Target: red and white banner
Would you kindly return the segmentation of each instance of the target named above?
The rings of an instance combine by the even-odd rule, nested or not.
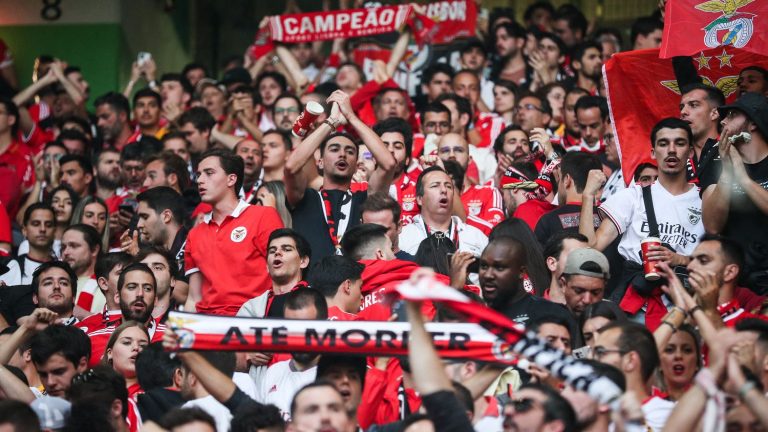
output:
[[[291,43],[310,42],[340,38],[351,38],[375,35],[397,31],[405,24],[412,12],[412,6],[406,5],[386,6],[374,8],[350,9],[325,12],[313,12],[297,14],[288,14],[271,17],[269,23],[272,41]]]
[[[371,356],[388,356],[407,355],[410,325],[406,322],[340,321],[284,320],[214,316],[171,311],[167,323],[175,329],[182,349],[223,351],[311,352],[356,354]],[[508,354],[509,346],[493,334],[477,324],[452,323],[427,323],[427,330],[431,333],[439,355],[444,358],[467,359],[509,364],[514,364],[517,360]]]
[[[425,16],[430,18],[435,24],[432,34],[427,38],[432,44],[439,45],[454,43],[455,39],[474,37],[476,36],[477,10],[477,5],[475,0],[449,0],[426,4],[426,9]]]
[[[660,56],[664,58],[692,55],[702,50],[717,48],[738,48],[762,54],[768,49],[768,1],[764,0],[670,0],[666,2],[664,28]]]
[[[603,72],[609,106],[624,177],[628,184],[632,180],[635,167],[644,159],[649,158],[651,149],[650,132],[656,123],[666,117],[679,117],[680,91],[674,73],[671,60],[659,58],[659,49],[624,52],[613,55],[604,66]],[[743,68],[754,65],[768,68],[768,57],[729,47],[709,50],[698,53],[691,58],[704,83],[714,86],[722,90],[728,102],[735,100],[738,95],[738,87],[737,82],[739,73]]]

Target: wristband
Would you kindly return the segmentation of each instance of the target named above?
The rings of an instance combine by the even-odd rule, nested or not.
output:
[[[323,121],[323,124],[326,124],[331,127],[331,129],[335,131],[338,128],[339,124],[338,122],[334,122],[329,119],[325,119],[327,120]]]
[[[664,320],[660,323],[663,324],[665,324],[669,326],[673,331],[674,332],[678,331],[677,330],[677,328],[671,323],[668,321]]]
[[[694,313],[698,311],[702,311],[703,313],[703,309],[700,305],[696,305],[689,310],[688,313],[689,316],[693,317]]]
[[[740,400],[744,401],[747,395],[747,393],[756,388],[756,385],[754,381],[746,381],[738,390],[738,395],[740,399]]]
[[[674,306],[670,309],[675,310],[676,310],[680,312],[684,315],[684,317],[688,315],[688,313],[682,308],[678,306]]]

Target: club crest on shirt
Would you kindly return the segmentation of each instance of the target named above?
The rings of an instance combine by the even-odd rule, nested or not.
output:
[[[411,211],[414,209],[415,203],[415,198],[403,198],[402,206],[403,210],[407,211]]]
[[[233,229],[231,233],[230,237],[232,241],[237,243],[242,242],[245,238],[247,234],[247,230],[245,227],[241,226]]]
[[[701,219],[701,214],[702,214],[701,210],[696,208],[692,207],[688,208],[689,213],[688,215],[689,221],[692,225],[696,225]]]
[[[470,215],[474,216],[478,216],[480,213],[482,208],[482,204],[480,203],[470,203],[469,205],[468,203],[468,208]]]

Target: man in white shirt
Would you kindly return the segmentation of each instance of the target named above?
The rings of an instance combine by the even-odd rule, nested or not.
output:
[[[1,281],[10,286],[17,285],[25,285],[31,283],[34,271],[43,263],[51,261],[54,257],[52,248],[55,232],[55,212],[48,204],[36,203],[28,207],[24,212],[22,232],[29,246],[29,251],[8,262],[9,271],[0,277]]]
[[[399,237],[400,248],[411,254],[415,254],[421,242],[431,234],[437,231],[442,232],[453,241],[458,251],[465,251],[479,257],[488,242],[487,237],[477,228],[467,225],[457,216],[452,216],[452,210],[454,206],[454,199],[459,199],[454,190],[454,183],[446,172],[438,166],[433,166],[424,170],[420,175],[417,181],[416,198],[421,211],[419,215],[415,216],[412,223],[404,227]]]
[[[232,416],[228,408],[216,400],[205,388],[198,377],[182,362],[180,390],[182,396],[187,402],[181,407],[186,408],[197,407],[203,410],[213,417],[215,421],[217,432],[228,432],[230,428],[230,424]],[[233,352],[228,352],[219,351],[215,352],[198,352],[204,358],[218,370],[228,377],[232,377],[235,367],[235,356]]]
[[[278,406],[285,420],[290,420],[291,404],[295,394],[304,386],[315,381],[320,355],[315,352],[295,352],[291,354],[291,359],[272,364],[267,370],[261,382],[261,387],[257,397],[257,402]],[[326,320],[328,312],[325,298],[320,292],[311,288],[301,288],[288,294],[285,302],[284,315],[285,319],[314,320]]]
[[[702,203],[697,186],[689,183],[686,176],[686,163],[692,152],[693,135],[689,124],[677,118],[666,118],[656,124],[651,133],[652,155],[656,160],[659,170],[658,180],[650,186],[652,200],[662,246],[651,246],[646,258],[651,261],[664,261],[671,267],[688,265],[692,252],[704,233],[702,218]],[[605,176],[601,170],[591,170],[583,195],[579,232],[588,237],[590,246],[602,251],[618,236],[622,236],[617,251],[627,260],[619,290],[628,287],[626,296],[635,294],[635,286],[645,281],[636,275],[642,273],[641,242],[650,236],[650,229],[641,186],[635,185],[618,192],[601,205],[599,210],[605,216],[596,231],[592,223],[594,201],[596,194],[605,183]],[[639,299],[631,307],[622,301],[621,307],[631,314],[639,313],[641,307],[649,316],[658,314],[646,309],[659,302]],[[653,330],[658,322],[646,322]]]

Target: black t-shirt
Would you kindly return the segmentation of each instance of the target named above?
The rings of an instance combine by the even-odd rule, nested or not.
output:
[[[688,160],[686,166],[686,172],[688,181],[692,182],[701,186],[701,193],[705,189],[704,185],[708,185],[716,183],[719,178],[721,170],[721,161],[719,156],[718,141],[711,138],[706,141],[698,158],[694,154],[693,158]]]
[[[579,233],[579,227],[581,204],[566,204],[566,205],[553,209],[542,216],[539,220],[535,228],[535,235],[542,247],[546,244],[553,235],[564,231],[570,233]],[[593,224],[596,230],[601,223],[596,206],[593,210]]]
[[[732,188],[727,221],[722,234],[735,240],[744,248],[746,255],[746,271],[742,274],[747,274],[759,270],[768,270],[768,229],[766,229],[766,220],[768,216],[760,210],[739,185],[735,184]],[[755,164],[743,164],[750,179],[759,184],[763,189],[768,190],[768,157]],[[702,184],[702,190],[717,181],[720,173],[719,169],[714,182],[707,184]]]
[[[182,226],[175,237],[169,252],[175,259],[178,266],[178,270],[175,275],[175,279],[188,283],[188,278],[184,273],[184,251],[188,233],[188,229]]]
[[[315,262],[320,259],[335,254],[335,248],[331,240],[328,227],[324,217],[323,207],[323,201],[319,192],[312,189],[306,189],[302,199],[291,212],[293,223],[293,229],[300,233],[309,243],[311,247],[311,260]],[[348,230],[360,224],[362,213],[360,209],[362,204],[367,198],[367,191],[352,192],[351,214],[344,216],[350,218],[346,229]],[[339,228],[341,210],[347,193],[341,190],[326,190],[331,203],[333,219],[336,223],[337,233]]]
[[[565,306],[550,301],[533,295],[526,295],[519,301],[511,303],[499,308],[498,311],[517,323],[527,326],[531,322],[536,321],[544,317],[556,317],[561,318],[569,322],[571,329],[571,334],[574,335],[577,328],[575,319]]]

